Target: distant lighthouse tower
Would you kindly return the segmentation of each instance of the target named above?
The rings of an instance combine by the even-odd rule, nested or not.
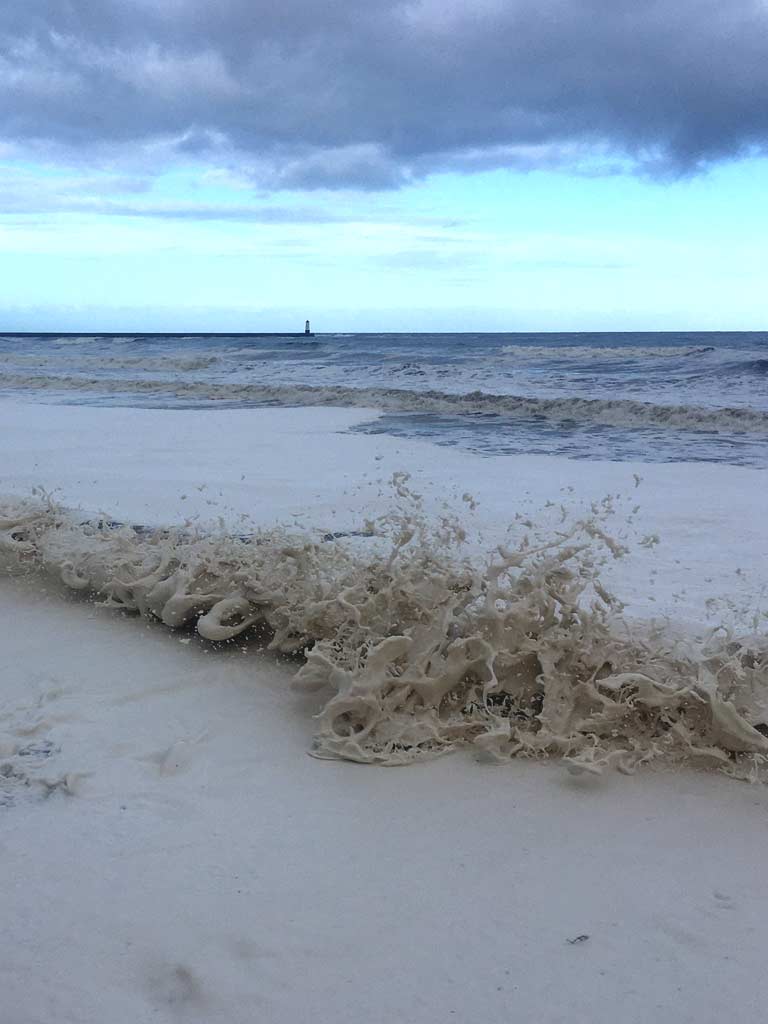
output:
[[[306,335],[310,335],[311,332],[310,327],[310,322],[308,318],[305,322],[305,326],[304,333]]]

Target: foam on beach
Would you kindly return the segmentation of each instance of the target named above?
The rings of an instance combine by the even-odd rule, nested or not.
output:
[[[226,643],[255,628],[273,652],[297,657],[296,687],[327,692],[327,700],[317,719],[314,755],[387,765],[404,764],[469,745],[485,758],[559,757],[574,771],[598,772],[610,765],[628,773],[650,760],[711,765],[739,778],[761,778],[768,755],[768,643],[764,635],[735,635],[723,625],[697,637],[625,619],[620,601],[601,583],[601,567],[625,552],[610,533],[611,501],[578,516],[563,509],[556,529],[520,521],[513,543],[498,546],[484,561],[462,555],[463,525],[455,517],[427,518],[403,474],[394,476],[395,501],[390,512],[365,525],[361,536],[320,538],[279,529],[238,536],[225,532],[197,532],[191,527],[149,530],[79,517],[46,499],[0,506],[0,566],[4,573],[35,575],[98,602],[160,622],[172,629],[194,628],[204,640]]]

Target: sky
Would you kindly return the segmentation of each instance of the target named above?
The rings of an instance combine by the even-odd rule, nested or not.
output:
[[[0,10],[0,330],[300,330],[309,316],[315,330],[766,330],[768,140],[768,2],[762,0],[382,0],[378,3],[299,0],[5,0]]]

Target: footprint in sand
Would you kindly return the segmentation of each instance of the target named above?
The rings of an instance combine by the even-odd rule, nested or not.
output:
[[[60,689],[48,689],[31,701],[23,704],[0,706],[0,808],[12,806],[21,800],[43,799],[58,791],[70,795],[75,793],[83,776],[75,773],[59,771],[57,760],[62,748],[56,742],[53,734],[56,724],[70,718],[56,709],[56,703],[65,693]]]
[[[174,1011],[185,1014],[204,1002],[203,991],[200,982],[189,968],[182,964],[170,964],[157,966],[148,975],[148,989],[151,1002],[157,1007],[164,1006],[170,1008]]]
[[[195,737],[178,739],[168,747],[148,755],[142,756],[139,760],[156,765],[158,773],[162,776],[169,776],[177,774],[188,768],[194,759],[198,746],[208,738],[208,733],[204,732]]]
[[[8,735],[0,735],[0,808],[13,806],[21,799],[38,799],[47,797],[58,791],[72,796],[76,791],[81,778],[76,773],[56,773],[51,762],[61,750],[47,736],[38,737],[30,742],[16,742]]]

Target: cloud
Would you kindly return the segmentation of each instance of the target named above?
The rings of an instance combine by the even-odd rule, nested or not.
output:
[[[118,177],[43,178],[30,174],[5,178],[0,196],[0,215],[5,219],[8,215],[71,214],[184,221],[228,221],[241,223],[286,224],[339,223],[352,219],[334,211],[297,205],[283,206],[263,204],[243,204],[184,201],[168,202],[151,197],[138,201],[124,197],[148,192],[148,184],[145,179]]]
[[[31,147],[36,153],[113,154],[155,145],[166,161],[190,155],[234,168],[267,189],[390,189],[442,169],[469,172],[490,167],[567,167],[594,174],[633,169],[660,176],[691,173],[723,160],[766,151],[768,134],[768,5],[761,0],[452,0],[384,0],[372,5],[354,0],[218,0],[5,0],[0,11],[0,143]]]
[[[286,154],[283,159],[269,161],[265,168],[252,170],[252,176],[273,188],[313,190],[343,186],[368,190],[381,190],[399,187],[407,181],[408,174],[380,144],[360,144],[327,148],[295,154]]]

